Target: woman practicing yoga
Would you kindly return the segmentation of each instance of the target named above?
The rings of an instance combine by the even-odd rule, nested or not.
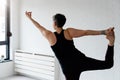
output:
[[[65,25],[66,20],[65,16],[62,14],[57,14],[53,16],[53,26],[56,31],[57,32],[52,32],[48,30],[44,27],[42,26],[32,18],[32,12],[26,12],[26,15],[32,22],[40,31],[45,38],[47,39],[50,44],[51,48],[55,54],[61,66],[63,72],[65,76],[66,80],[79,80],[79,78],[80,74],[84,71],[91,70],[95,70],[108,69],[112,67],[113,65],[114,59],[113,61],[114,49],[114,40],[115,42],[114,28],[109,28],[105,30],[87,30],[82,30],[71,28],[63,29],[64,23]],[[106,53],[105,60],[103,61],[98,60],[85,56],[82,52],[75,48],[73,40],[73,38],[84,37],[82,36],[87,36],[90,35],[105,35],[108,40],[109,41],[108,46]]]

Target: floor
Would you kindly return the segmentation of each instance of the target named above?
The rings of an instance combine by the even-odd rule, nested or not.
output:
[[[7,77],[9,78],[0,79],[1,80],[35,80],[37,79],[32,79],[27,77],[21,76],[15,75],[17,76]]]

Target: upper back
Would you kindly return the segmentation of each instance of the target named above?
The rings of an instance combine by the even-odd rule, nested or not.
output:
[[[59,45],[59,47],[63,47],[66,46],[66,47],[72,44],[73,46],[73,41],[71,37],[70,37],[68,32],[64,30],[63,29],[60,33],[54,32],[55,38],[56,36],[56,41],[54,45],[52,46],[57,45]]]
[[[66,29],[67,30],[63,30],[59,33],[55,32],[54,33],[52,32],[51,31],[49,35],[47,35],[47,39],[51,46],[55,45],[56,44],[58,39],[56,39],[60,36],[58,35],[62,35],[62,39],[63,38],[66,40],[72,40],[72,39],[69,34],[68,30]]]

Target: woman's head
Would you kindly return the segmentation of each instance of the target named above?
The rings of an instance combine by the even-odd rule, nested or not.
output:
[[[60,28],[62,28],[64,25],[66,21],[66,17],[62,14],[57,14],[53,16],[53,20],[55,25]]]

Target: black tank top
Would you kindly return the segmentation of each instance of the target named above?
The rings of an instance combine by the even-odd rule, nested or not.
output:
[[[63,29],[59,35],[57,32],[54,32],[55,36],[56,36],[57,40],[56,44],[52,46],[51,47],[55,54],[61,64],[67,62],[71,61],[72,60],[77,60],[81,57],[85,55],[83,54],[78,50],[75,48],[73,40],[67,40],[64,36],[64,31]]]

